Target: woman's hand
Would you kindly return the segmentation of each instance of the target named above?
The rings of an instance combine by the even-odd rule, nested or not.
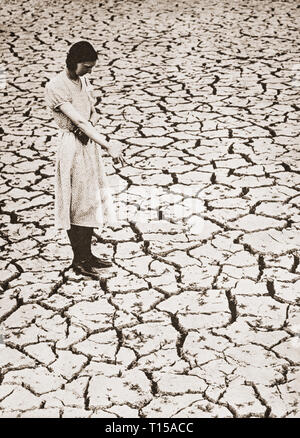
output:
[[[125,163],[122,152],[122,145],[120,142],[114,141],[110,141],[108,145],[108,152],[111,156],[113,158],[113,162],[116,164],[120,163],[120,164],[124,165]]]

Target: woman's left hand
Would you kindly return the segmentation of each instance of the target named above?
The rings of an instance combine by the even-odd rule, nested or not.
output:
[[[122,151],[122,147],[120,143],[116,141],[110,141],[109,144],[108,152],[111,156],[113,158],[113,162],[116,164],[119,164],[124,165],[125,163]]]

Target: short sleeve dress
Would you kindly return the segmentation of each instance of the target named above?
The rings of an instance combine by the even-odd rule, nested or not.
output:
[[[82,226],[97,228],[116,223],[116,216],[111,193],[108,183],[101,152],[101,147],[91,140],[84,146],[70,130],[72,123],[60,110],[60,105],[69,101],[74,107],[85,119],[89,120],[93,109],[94,101],[91,91],[91,83],[85,78],[80,78],[80,85],[76,84],[68,78],[65,70],[47,83],[45,89],[45,100],[59,129],[59,134],[57,140],[58,145],[56,157],[55,188],[55,228],[69,229],[71,224]]]

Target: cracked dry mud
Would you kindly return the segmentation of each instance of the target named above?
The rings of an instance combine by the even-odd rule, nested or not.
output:
[[[0,389],[0,416],[5,417],[201,417],[299,417],[300,364],[299,169],[299,54],[297,50],[299,1],[161,0],[157,1],[51,1],[21,1],[2,4],[3,75],[1,121],[1,276],[0,309],[1,335],[6,337],[0,349],[1,382]],[[91,77],[97,98],[100,131],[124,143],[126,166],[114,168],[108,155],[104,158],[118,211],[127,216],[120,226],[95,233],[93,245],[96,253],[112,256],[114,267],[104,271],[99,282],[76,276],[69,267],[72,254],[64,232],[53,232],[55,126],[43,102],[43,88],[47,80],[62,69],[68,45],[84,37],[99,50],[99,61]],[[192,233],[187,222],[196,216],[200,221]]]

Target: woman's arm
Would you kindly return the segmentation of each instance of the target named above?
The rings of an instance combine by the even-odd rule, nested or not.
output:
[[[92,140],[107,150],[110,155],[114,158],[123,163],[122,153],[121,152],[120,147],[115,144],[110,143],[106,142],[105,137],[96,130],[91,123],[82,116],[73,106],[69,101],[60,105],[60,110],[78,127]]]
[[[108,143],[105,140],[104,136],[99,133],[88,120],[87,120],[75,109],[71,103],[67,102],[59,106],[59,109],[78,127],[92,140],[94,141],[108,151],[109,149]]]

